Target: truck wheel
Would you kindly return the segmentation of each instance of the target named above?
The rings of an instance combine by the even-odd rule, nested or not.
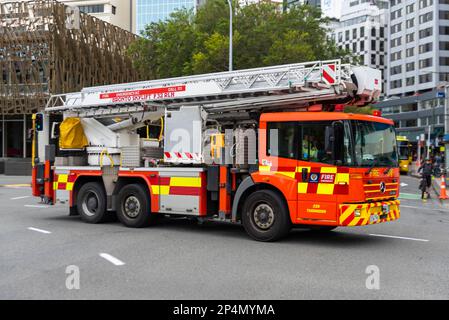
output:
[[[106,209],[106,195],[103,187],[100,183],[96,182],[90,182],[83,185],[78,192],[76,201],[77,205],[77,209],[80,216],[83,221],[89,223],[95,224],[104,222],[107,220],[108,216]]]
[[[280,196],[276,193],[270,190],[261,190],[251,194],[246,200],[243,207],[242,218],[243,225],[247,233],[254,239],[258,241],[268,242],[278,240],[287,235],[291,228],[291,222],[288,213],[288,209]]]
[[[146,189],[142,186],[138,184],[130,184],[122,188],[117,197],[117,217],[126,227],[135,228],[142,228],[155,222],[157,216],[151,213],[149,195]]]

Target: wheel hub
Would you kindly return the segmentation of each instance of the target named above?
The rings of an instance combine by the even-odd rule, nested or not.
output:
[[[253,216],[254,220],[255,223],[258,228],[265,230],[269,229],[273,224],[274,222],[274,212],[272,208],[269,205],[265,204],[260,204],[255,208]]]
[[[87,207],[89,210],[90,211],[95,211],[98,207],[98,201],[95,196],[92,196],[88,198],[87,203]]]
[[[87,216],[93,216],[96,214],[99,207],[99,198],[97,194],[95,192],[91,191],[92,192],[87,193],[82,203],[83,211]]]
[[[124,204],[124,211],[127,216],[131,218],[135,218],[139,215],[140,211],[140,203],[138,199],[134,196],[131,196],[127,198]]]

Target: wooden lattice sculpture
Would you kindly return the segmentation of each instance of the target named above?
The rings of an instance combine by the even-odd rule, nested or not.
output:
[[[136,39],[135,35],[92,16],[82,13],[61,3],[50,0],[39,0],[35,1],[0,2],[0,113],[9,114],[27,114],[35,112],[44,107],[49,95],[79,91],[84,87],[141,80],[139,74],[132,66],[132,62],[126,55],[126,48]]]

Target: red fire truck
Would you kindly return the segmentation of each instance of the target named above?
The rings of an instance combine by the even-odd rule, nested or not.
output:
[[[223,221],[242,224],[249,235],[258,241],[274,241],[286,235],[292,227],[303,227],[315,230],[329,231],[338,227],[371,225],[399,219],[399,178],[398,153],[393,122],[378,116],[342,113],[342,108],[347,105],[364,106],[378,99],[381,91],[381,72],[374,69],[343,64],[338,60],[287,65],[143,82],[87,88],[77,93],[52,96],[44,111],[34,116],[33,173],[33,195],[48,204],[67,203],[72,215],[79,215],[84,222],[100,223],[115,215],[127,227],[139,228],[155,223],[160,216],[193,218],[199,221]]]

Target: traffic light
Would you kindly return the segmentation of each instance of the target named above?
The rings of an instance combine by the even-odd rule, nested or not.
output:
[[[36,131],[43,131],[44,124],[43,121],[44,120],[43,115],[42,113],[38,113],[36,114],[35,123],[35,127]]]

